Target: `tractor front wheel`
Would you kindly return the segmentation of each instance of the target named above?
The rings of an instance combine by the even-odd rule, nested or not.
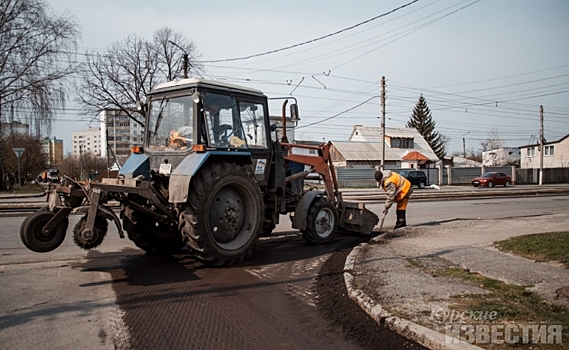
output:
[[[327,197],[317,197],[312,203],[308,212],[306,225],[306,229],[301,231],[305,240],[309,243],[314,244],[321,244],[329,242],[335,234],[338,223],[338,216],[336,208],[332,202]]]

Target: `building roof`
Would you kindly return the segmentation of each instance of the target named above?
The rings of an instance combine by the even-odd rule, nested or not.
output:
[[[452,158],[454,167],[481,167],[483,163],[468,159],[459,156],[455,156],[453,157]]]
[[[391,148],[388,144],[386,148],[386,160],[402,160],[409,152],[418,152],[428,160],[435,162],[439,160],[426,141],[420,133],[415,128],[389,128],[385,127],[385,134],[386,138],[412,138],[414,147],[412,149],[408,148]],[[354,125],[352,132],[349,137],[350,143],[364,144],[368,144],[367,146],[361,145],[350,146],[356,148],[361,147],[360,151],[354,150],[357,152],[368,150],[369,152],[379,152],[357,158],[357,154],[352,156],[356,157],[349,160],[363,160],[368,157],[374,157],[368,160],[378,160],[381,156],[382,148],[381,150],[382,131],[382,127],[368,127],[360,125]],[[364,141],[353,141],[354,138],[362,139]],[[347,156],[342,151],[338,148],[342,155]],[[334,146],[339,142],[333,142]]]
[[[415,161],[423,160],[421,161],[429,160],[429,159],[419,152],[415,151],[413,151],[406,154],[406,155],[402,157],[402,160],[417,160]]]
[[[544,145],[548,145],[555,144],[562,142],[564,140],[569,137],[569,134],[566,135],[560,139],[556,141],[546,142],[544,142]],[[521,146],[517,147],[519,148],[534,147],[536,147],[540,145],[540,143],[534,143],[536,144],[532,144]]]
[[[363,142],[341,141],[332,141],[332,144],[346,161],[377,161],[381,159],[382,151],[381,143],[377,142]],[[400,160],[401,156],[399,153],[389,148],[386,148],[385,160]]]

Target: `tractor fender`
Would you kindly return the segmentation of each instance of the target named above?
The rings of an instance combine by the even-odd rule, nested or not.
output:
[[[247,164],[251,164],[251,152],[220,151],[209,151],[211,152],[197,153],[192,153],[185,157],[182,161],[172,172],[170,176],[169,187],[169,202],[174,204],[179,203],[184,203],[188,200],[189,187],[191,179],[208,160],[215,162],[219,161],[234,162],[237,156]]]
[[[140,175],[143,175],[145,180],[149,181],[150,175],[150,163],[149,158],[146,154],[142,154],[132,153],[129,157],[125,163],[119,171],[119,175],[123,175],[125,179],[130,179],[135,178]]]
[[[298,205],[295,210],[295,214],[292,223],[292,227],[296,229],[302,230],[306,229],[306,221],[309,209],[311,204],[317,197],[322,195],[326,195],[324,191],[311,190],[306,192],[302,197]]]

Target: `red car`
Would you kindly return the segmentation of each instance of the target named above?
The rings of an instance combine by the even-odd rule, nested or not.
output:
[[[498,185],[502,185],[505,187],[509,187],[511,183],[511,177],[505,173],[495,172],[486,172],[480,176],[473,179],[470,183],[475,187],[482,186],[486,186],[490,188]]]

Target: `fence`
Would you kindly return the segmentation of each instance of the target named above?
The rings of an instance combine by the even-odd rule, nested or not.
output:
[[[484,172],[502,172],[510,176],[515,184],[537,184],[539,181],[539,169],[520,169],[512,167],[470,167],[468,168],[442,168],[442,181],[439,181],[439,168],[417,169],[389,169],[394,171],[409,170],[420,170],[426,173],[429,184],[449,185],[449,181],[448,170],[450,169],[450,185],[468,185],[472,179],[480,175]],[[376,187],[376,183],[374,179],[374,174],[376,170],[373,168],[341,168],[337,167],[336,172],[340,188],[359,188]],[[565,183],[569,182],[569,168],[544,168],[543,184],[552,183]]]

